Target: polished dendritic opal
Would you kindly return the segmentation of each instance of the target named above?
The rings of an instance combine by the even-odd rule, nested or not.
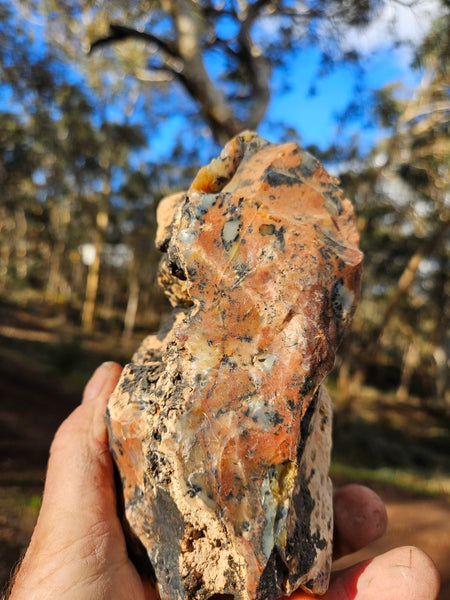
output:
[[[300,587],[320,595],[327,590],[332,552],[332,492],[328,474],[331,439],[331,404],[322,381],[333,365],[336,349],[353,311],[358,294],[362,260],[352,205],[343,196],[336,179],[325,172],[319,161],[293,143],[274,145],[248,131],[230,140],[219,157],[200,170],[187,193],[166,198],[159,207],[157,245],[164,252],[159,277],[174,308],[172,318],[166,322],[159,333],[148,337],[125,370],[108,406],[110,445],[123,485],[126,528],[145,549],[162,600],[206,599],[224,593],[238,600],[273,600]]]

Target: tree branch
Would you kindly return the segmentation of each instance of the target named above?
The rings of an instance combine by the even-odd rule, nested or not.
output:
[[[172,69],[161,66],[153,66],[149,69],[137,69],[135,73],[137,78],[141,81],[150,82],[166,82],[173,81],[175,74]]]
[[[142,40],[148,43],[154,44],[156,46],[167,55],[178,59],[180,58],[175,44],[169,40],[165,40],[147,32],[140,31],[124,26],[117,24],[110,24],[109,28],[110,34],[93,42],[89,50],[89,54],[100,47],[128,39],[132,38]]]
[[[224,143],[242,129],[242,124],[235,114],[232,107],[222,92],[211,79],[206,69],[203,58],[203,50],[201,42],[202,12],[188,0],[168,0],[168,4],[175,29],[179,56],[183,62],[183,68],[176,75],[190,96],[199,104],[201,113],[209,125],[215,139],[220,143]]]
[[[244,79],[249,90],[246,118],[242,120],[238,117],[231,103],[209,75],[205,67],[203,53],[208,44],[203,39],[204,22],[224,12],[211,14],[215,9],[210,7],[204,8],[195,0],[164,0],[163,9],[172,20],[175,33],[174,41],[161,38],[151,33],[140,31],[117,24],[110,24],[110,34],[93,42],[89,53],[102,46],[132,38],[152,44],[157,48],[163,69],[177,78],[191,97],[198,103],[201,113],[209,125],[215,138],[219,143],[223,143],[244,128],[255,129],[263,118],[269,105],[271,68],[269,59],[263,56],[261,49],[254,42],[251,35],[251,27],[267,8],[271,6],[276,11],[281,0],[256,0],[252,3],[241,0],[239,4],[239,14],[235,8],[227,9],[241,27],[237,36],[238,48],[236,51],[223,39],[224,50],[233,56],[244,73]],[[308,16],[301,14],[288,14],[291,18]]]
[[[413,282],[421,261],[434,251],[445,235],[450,226],[450,221],[447,217],[439,225],[433,233],[426,239],[422,243],[416,251],[410,258],[403,271],[398,281],[396,289],[388,301],[380,324],[376,333],[375,333],[367,351],[367,355],[374,356],[379,344],[381,337],[384,332],[400,301],[410,288]]]
[[[251,88],[251,92],[249,95],[252,100],[248,111],[248,115],[245,125],[246,128],[253,129],[257,126],[264,116],[267,110],[270,99],[270,91],[269,82],[271,73],[270,62],[262,54],[260,50],[253,42],[250,31],[254,22],[261,14],[264,8],[273,2],[273,0],[257,0],[254,3],[245,5],[244,12],[241,16],[242,23],[237,38],[241,50],[237,54],[248,75]]]
[[[408,113],[407,115],[401,115],[399,118],[399,128],[410,123],[416,119],[437,113],[441,112],[445,113],[450,112],[450,102],[445,100],[441,101],[434,101],[422,106],[413,107]]]

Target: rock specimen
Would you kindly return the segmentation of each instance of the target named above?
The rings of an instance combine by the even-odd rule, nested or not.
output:
[[[126,368],[109,404],[108,415],[111,449],[122,480],[127,526],[147,551],[162,600],[206,600],[222,593],[237,600],[273,600],[300,588],[320,594],[327,590],[332,550],[332,492],[328,474],[331,433],[330,398],[321,383],[333,365],[336,349],[351,315],[358,292],[362,258],[351,203],[343,197],[335,178],[326,173],[320,163],[293,143],[274,145],[247,131],[229,142],[219,158],[200,170],[187,193],[165,199],[159,210],[158,246],[164,253],[159,277],[174,307],[173,318],[157,335],[149,336]]]

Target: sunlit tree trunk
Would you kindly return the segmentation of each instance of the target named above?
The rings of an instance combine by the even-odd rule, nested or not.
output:
[[[399,279],[395,290],[386,305],[381,322],[376,332],[374,333],[372,341],[367,347],[351,379],[347,385],[347,401],[350,402],[362,385],[366,376],[367,370],[372,361],[376,361],[376,357],[381,343],[382,337],[403,298],[408,292],[413,282],[420,264],[423,259],[433,253],[445,235],[450,226],[450,221],[448,220],[442,222],[432,235],[422,243],[422,244],[410,258]]]
[[[8,215],[6,208],[3,208],[0,214],[0,240],[1,244],[0,249],[0,289],[6,287],[10,264],[11,252],[10,233],[14,230],[15,226],[14,220],[10,217]]]
[[[72,303],[76,298],[77,300],[82,296],[83,280],[84,268],[82,263],[81,258],[78,252],[74,250],[71,259],[71,273],[70,277],[71,287],[73,291],[72,296]]]
[[[109,220],[108,212],[104,209],[100,209],[97,214],[96,225],[95,257],[93,262],[89,267],[86,285],[85,300],[83,305],[82,318],[81,320],[83,331],[88,332],[92,332],[94,323],[94,316],[98,289],[101,260],[101,256],[104,244],[106,230]]]
[[[27,222],[24,208],[17,204],[15,211],[15,232],[16,236],[15,245],[15,260],[17,276],[21,279],[25,279],[28,273],[27,256]]]
[[[414,337],[413,336],[408,343],[404,353],[403,360],[400,383],[396,393],[397,400],[401,402],[406,402],[408,399],[411,379],[418,362],[419,355]]]
[[[129,293],[126,311],[124,321],[123,337],[127,339],[131,338],[135,326],[137,311],[139,300],[140,287],[138,278],[137,267],[133,258],[130,270],[129,289]]]

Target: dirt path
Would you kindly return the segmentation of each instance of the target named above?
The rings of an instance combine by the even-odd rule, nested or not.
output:
[[[80,390],[64,386],[58,378],[43,375],[22,361],[0,360],[0,384],[2,391],[2,399],[0,403],[0,589],[8,578],[10,571],[28,542],[37,515],[49,445],[57,426],[79,401]],[[424,549],[433,559],[439,568],[443,581],[439,600],[450,600],[450,504],[442,499],[430,498],[426,499],[410,497],[395,490],[379,490],[387,505],[390,522],[388,531],[384,538],[363,551],[345,560],[347,564],[369,557],[398,545],[416,545]]]

